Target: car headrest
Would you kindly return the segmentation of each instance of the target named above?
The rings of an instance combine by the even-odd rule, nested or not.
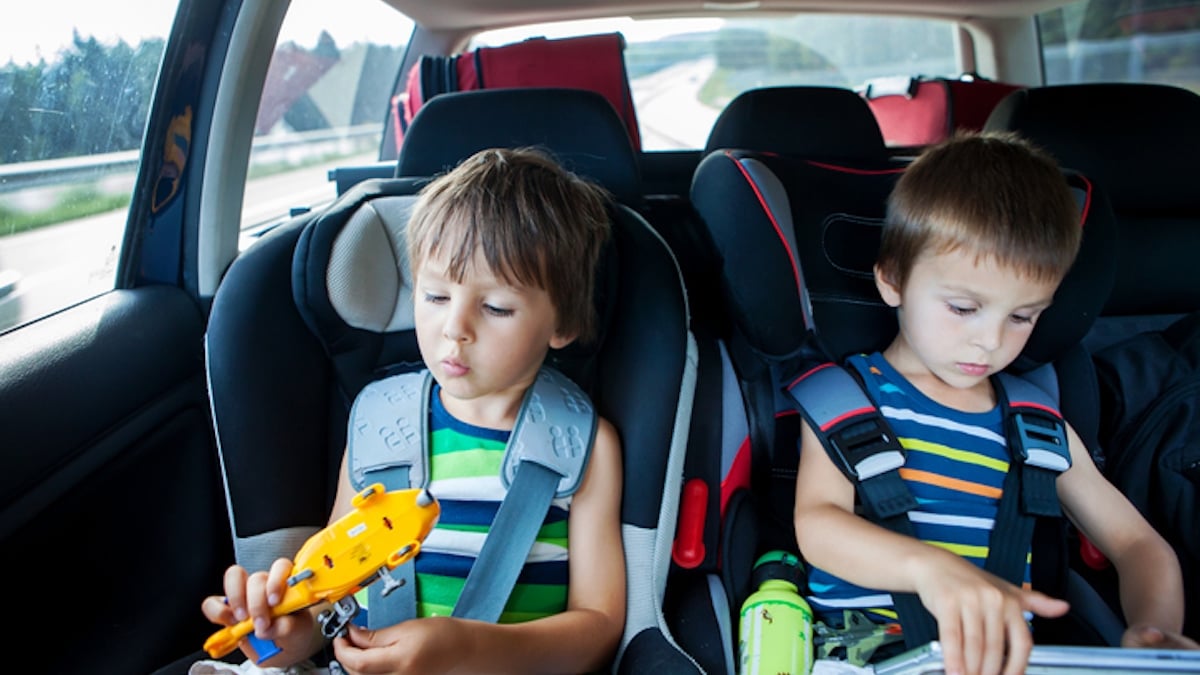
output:
[[[698,168],[691,196],[722,254],[723,281],[730,315],[751,348],[768,359],[786,360],[803,346],[805,328],[812,328],[832,359],[885,348],[896,332],[895,312],[880,299],[872,275],[886,210],[886,199],[903,169],[881,171],[766,153],[727,151],[707,155]],[[1057,291],[1054,304],[1043,313],[1030,340],[1014,368],[1023,371],[1054,360],[1085,336],[1097,317],[1114,281],[1115,221],[1102,194],[1082,176],[1068,171],[1066,178],[1080,206],[1084,234],[1078,258]]]
[[[422,188],[429,178],[366,179],[352,187],[314,218],[303,231],[292,260],[292,291],[299,315],[334,363],[333,372],[348,400],[367,383],[385,374],[415,369],[422,365],[414,330],[412,280],[404,234]],[[614,297],[620,267],[611,240],[602,251],[597,265],[594,298],[598,316],[596,339],[588,343],[576,341],[562,349],[552,351],[549,357],[553,364],[582,385],[615,318]],[[615,227],[628,217],[629,211],[615,208],[609,210]]]
[[[1200,95],[1179,87],[1145,83],[1101,83],[1036,87],[1017,91],[1005,98],[988,118],[986,128],[1014,130],[1054,155],[1062,166],[1081,171],[1104,189],[1117,213],[1130,210],[1168,211],[1185,209],[1200,210],[1200,191],[1195,190],[1195,158],[1200,155],[1200,134],[1196,133],[1196,120],[1200,119]]]
[[[825,159],[886,161],[888,154],[880,128],[868,104],[853,90],[834,87],[796,86],[760,88],[744,92],[732,100],[718,116],[706,144],[705,154],[723,148],[775,153]]]
[[[1068,170],[1065,174],[1079,205],[1083,232],[1078,255],[1055,294],[1053,304],[1042,313],[1026,346],[1011,368],[1018,371],[1031,369],[1057,359],[1073,345],[1082,341],[1097,319],[1114,285],[1117,250],[1116,222],[1106,192],[1095,185],[1089,178]]]
[[[547,150],[568,169],[603,186],[622,204],[636,204],[641,198],[639,165],[629,135],[616,111],[603,96],[593,91],[559,88],[514,88],[449,93],[436,96],[425,103],[413,119],[398,157],[396,177],[433,176],[449,170],[464,158],[486,148],[537,146]]]

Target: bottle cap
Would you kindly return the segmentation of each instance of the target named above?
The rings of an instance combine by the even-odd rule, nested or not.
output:
[[[752,585],[756,588],[769,580],[780,580],[788,582],[799,588],[805,587],[805,572],[803,564],[795,554],[781,550],[772,550],[761,555],[754,564],[752,576]]]

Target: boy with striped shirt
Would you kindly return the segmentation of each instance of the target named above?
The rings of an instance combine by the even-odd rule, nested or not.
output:
[[[622,633],[625,609],[625,569],[620,528],[621,448],[614,427],[601,417],[580,488],[569,497],[554,499],[497,624],[450,616],[506,490],[500,480],[501,459],[527,390],[532,386],[548,352],[593,335],[596,320],[593,299],[594,272],[609,229],[604,190],[570,173],[541,151],[492,149],[479,152],[424,188],[405,232],[414,283],[414,321],[422,360],[434,378],[429,409],[429,491],[439,500],[440,518],[415,559],[417,618],[374,631],[355,627],[332,643],[336,660],[346,672],[434,673],[552,673],[596,671],[610,663]],[[206,599],[203,612],[213,621],[225,625],[254,616],[257,637],[274,641],[282,651],[263,666],[284,666],[301,662],[325,645],[314,619],[323,606],[272,620],[269,607],[282,596],[292,561],[281,558],[267,571],[249,575],[236,564],[225,573],[225,596]],[[330,523],[349,511],[356,490],[351,484],[345,455]]]
[[[1011,134],[960,135],[925,151],[905,172],[891,194],[874,274],[882,299],[898,313],[899,333],[882,353],[850,357],[848,365],[856,370],[908,455],[899,473],[919,505],[908,513],[914,538],[894,532],[855,514],[855,487],[832,461],[808,425],[802,431],[794,520],[798,546],[810,565],[810,600],[816,613],[839,618],[843,609],[860,609],[879,621],[898,620],[891,593],[914,593],[936,621],[947,674],[1023,673],[1033,642],[1026,615],[1060,616],[1069,610],[1067,603],[1029,588],[1028,556],[1023,586],[1015,586],[983,570],[1009,459],[1002,415],[990,377],[1006,368],[1019,354],[1077,254],[1081,235],[1077,207],[1054,159]],[[1128,627],[1122,639],[1125,646],[1197,647],[1180,633],[1183,619],[1181,572],[1172,549],[1100,473],[1076,433],[1067,426],[1072,466],[1057,478],[1057,494],[1068,517],[1112,561],[1120,574],[1122,603]]]

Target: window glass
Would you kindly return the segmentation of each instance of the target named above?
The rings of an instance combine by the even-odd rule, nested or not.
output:
[[[1046,84],[1057,84],[1113,81],[1120,82],[1153,82],[1176,85],[1200,92],[1200,2],[1183,2],[1176,0],[1081,0],[1038,15]]]
[[[664,19],[635,21],[631,19],[544,24],[479,34],[471,46],[503,44],[535,36],[553,38],[613,31],[621,32],[626,40],[625,62],[631,84],[643,145],[647,150],[702,148],[718,112],[739,93],[755,87],[790,85],[821,85],[860,88],[867,80],[894,75],[959,76],[955,25],[950,22],[904,18],[826,15],[760,19]]]
[[[242,215],[243,247],[253,242],[256,234],[287,217],[292,209],[314,208],[336,197],[335,185],[328,180],[331,168],[373,163],[378,160],[384,120],[389,108],[389,97],[405,47],[414,27],[412,21],[380,0],[340,0],[334,12],[326,0],[292,0],[285,17],[269,68],[258,111]]]
[[[176,6],[161,0],[129,0],[116,12],[111,4],[80,0],[46,0],[7,6],[5,20],[0,21],[0,333],[112,289],[154,83]]]

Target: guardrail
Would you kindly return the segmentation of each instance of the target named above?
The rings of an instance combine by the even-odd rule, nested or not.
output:
[[[43,186],[85,182],[104,178],[120,172],[131,172],[136,170],[141,158],[141,150],[134,150],[95,155],[9,164],[0,164],[0,194]],[[383,125],[376,123],[342,128],[297,133],[278,137],[260,137],[255,139],[252,148],[252,153],[278,150],[338,142],[359,140],[380,135]]]

